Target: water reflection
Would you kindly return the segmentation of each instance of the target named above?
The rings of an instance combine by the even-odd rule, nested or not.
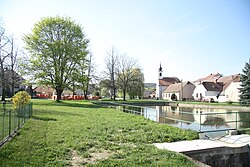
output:
[[[190,129],[201,132],[224,130],[223,134],[227,130],[233,129],[248,128],[250,127],[250,112],[242,112],[235,110],[221,109],[199,108],[177,107],[166,106],[144,107],[134,107],[122,106],[124,112],[129,112],[136,111],[132,113],[143,115],[146,118],[161,123],[169,124],[185,129]]]

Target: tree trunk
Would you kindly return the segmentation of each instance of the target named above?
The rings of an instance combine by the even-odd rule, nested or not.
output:
[[[126,89],[123,89],[123,101],[126,101],[125,96],[126,98]]]
[[[2,94],[1,101],[5,101],[6,93],[5,88],[5,84],[2,88]]]
[[[1,84],[2,88],[2,95],[1,100],[4,101],[5,101],[6,91],[6,85],[5,81],[6,83],[5,76],[4,72],[5,72],[3,67],[3,63],[1,61],[1,78],[2,86]]]
[[[59,88],[56,88],[57,97],[56,101],[59,102],[61,101],[61,94],[62,96],[63,89]]]
[[[114,88],[113,91],[113,99],[115,102],[116,98],[116,88]]]
[[[84,89],[84,99],[87,100],[88,100],[87,93],[86,89],[85,91]]]

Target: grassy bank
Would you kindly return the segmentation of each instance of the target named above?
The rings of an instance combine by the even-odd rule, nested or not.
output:
[[[197,132],[188,131],[165,125],[156,123],[139,116],[123,113],[119,111],[107,108],[101,108],[88,102],[65,101],[58,104],[52,101],[46,100],[34,100],[34,115],[25,125],[13,140],[0,149],[0,164],[4,166],[78,166],[86,165],[93,166],[197,166],[183,155],[164,150],[159,150],[151,145],[155,142],[167,142],[183,140],[190,140],[198,137]]]
[[[247,129],[243,129],[239,130],[239,133],[242,134],[246,134],[250,135],[250,128],[245,128]]]
[[[232,102],[210,102],[212,103],[207,102],[203,102],[189,101],[173,101],[170,103],[179,103],[186,104],[201,105],[205,105],[220,106],[240,106],[240,104],[235,102],[231,103]]]

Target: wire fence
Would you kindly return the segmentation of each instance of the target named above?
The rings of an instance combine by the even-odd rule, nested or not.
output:
[[[17,132],[23,125],[32,115],[32,103],[30,103],[23,107],[21,107],[14,109],[12,108],[12,104],[3,102],[2,107],[0,110],[0,147],[12,137],[17,133]]]

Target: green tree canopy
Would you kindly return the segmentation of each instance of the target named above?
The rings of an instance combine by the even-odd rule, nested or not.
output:
[[[241,83],[242,88],[240,90],[241,93],[240,98],[240,104],[244,106],[250,106],[250,58],[248,63],[247,61],[245,65],[245,66],[242,71],[243,73],[241,75],[241,79],[242,85]]]
[[[142,69],[137,68],[133,69],[132,68],[132,73],[131,80],[129,84],[127,89],[129,90],[127,91],[131,99],[135,99],[133,98],[137,97],[141,98],[143,96],[144,90],[144,75],[141,70]]]
[[[87,47],[89,40],[87,40],[81,26],[77,24],[68,17],[63,17],[57,16],[55,17],[48,17],[42,18],[39,22],[35,24],[33,29],[31,33],[24,36],[24,41],[26,45],[26,48],[29,52],[31,56],[29,70],[34,73],[34,77],[41,83],[52,87],[56,90],[57,94],[57,101],[61,101],[61,95],[64,89],[68,87],[72,81],[72,76],[76,74],[75,72],[79,66],[79,62],[85,62],[86,56],[88,54]]]

